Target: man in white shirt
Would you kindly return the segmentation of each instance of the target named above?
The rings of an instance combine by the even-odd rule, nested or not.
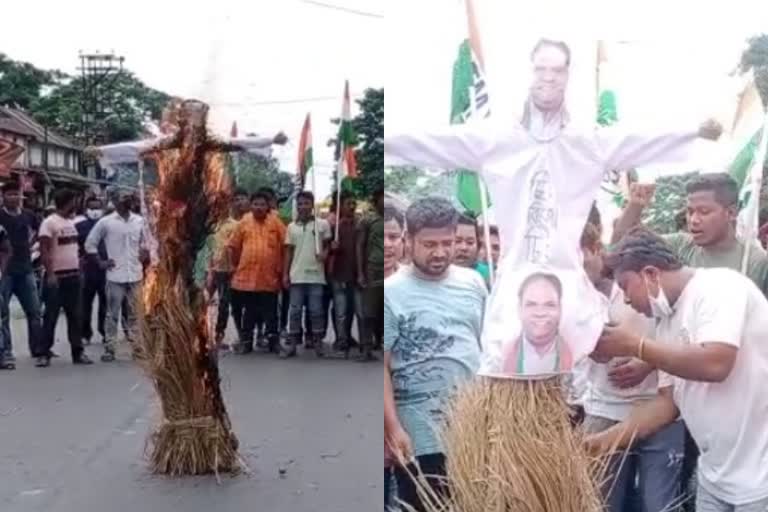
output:
[[[679,502],[685,430],[681,421],[675,421],[648,438],[636,441],[629,450],[612,455],[607,472],[609,476],[602,485],[607,512],[621,512],[638,509],[647,512],[669,511],[672,504]],[[634,403],[651,399],[658,394],[658,378],[655,369],[636,385],[626,386],[625,382],[639,361],[631,357],[616,357],[606,361],[583,360],[582,368],[587,389],[580,396],[585,413],[584,428],[588,433],[599,433],[623,421],[630,415]],[[600,237],[601,230],[593,224],[586,225],[581,241],[586,273],[604,299],[610,323],[622,326],[631,332],[653,336],[654,322],[626,304],[623,292],[606,270],[603,261],[604,252]],[[639,506],[633,508],[635,501]]]
[[[659,369],[659,395],[635,408],[623,422],[589,439],[587,444],[597,451],[606,451],[616,442],[624,448],[634,434],[642,440],[681,416],[700,450],[696,512],[762,512],[768,509],[768,394],[765,390],[768,372],[768,301],[751,280],[735,271],[722,268],[694,269],[683,266],[671,248],[658,236],[642,229],[630,232],[606,259],[628,301],[634,309],[657,320],[655,340],[620,326],[606,326],[594,353],[596,357],[637,357]]]
[[[85,249],[88,256],[96,260],[107,272],[106,276],[107,314],[105,325],[105,351],[101,358],[102,362],[111,362],[115,360],[115,348],[121,308],[125,306],[127,323],[126,330],[129,343],[136,338],[136,319],[135,308],[141,282],[143,278],[143,266],[149,259],[144,232],[144,219],[130,210],[134,197],[128,192],[120,191],[115,212],[103,218],[94,226],[85,243]],[[101,241],[105,243],[108,260],[103,262],[98,256],[98,246]]]

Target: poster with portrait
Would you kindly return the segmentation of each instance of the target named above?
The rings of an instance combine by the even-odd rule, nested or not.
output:
[[[486,315],[483,339],[483,356],[480,375],[502,378],[544,379],[571,372],[575,364],[590,354],[606,320],[604,310],[599,297],[583,272],[533,264],[502,270]]]

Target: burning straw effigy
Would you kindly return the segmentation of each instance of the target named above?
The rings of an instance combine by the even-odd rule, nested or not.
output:
[[[225,162],[226,145],[209,137],[206,126],[209,107],[198,101],[186,101],[177,105],[178,132],[143,155],[156,159],[159,178],[155,201],[159,206],[154,215],[154,231],[158,244],[158,259],[150,270],[146,280],[140,310],[141,340],[138,352],[140,362],[152,380],[160,401],[162,419],[147,442],[151,468],[154,473],[178,476],[238,471],[240,465],[237,453],[238,444],[222,396],[215,346],[208,323],[205,291],[193,280],[196,257],[217,223],[227,215],[230,187]]]

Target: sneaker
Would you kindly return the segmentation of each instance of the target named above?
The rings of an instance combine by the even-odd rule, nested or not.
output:
[[[115,361],[115,357],[114,353],[110,352],[106,352],[101,356],[100,360],[106,363],[110,363]]]
[[[72,358],[74,359],[73,360],[73,364],[78,365],[91,365],[94,363],[93,362],[86,354],[82,353]]]
[[[51,358],[48,356],[41,356],[36,359],[35,367],[41,368],[45,368],[50,366],[51,362]]]
[[[280,351],[279,356],[282,359],[286,359],[294,357],[296,357],[297,353],[296,349],[294,348],[292,349],[286,350],[284,349]]]
[[[60,356],[54,352],[53,351],[49,351],[48,353],[48,357],[53,359],[54,358],[59,358]]]
[[[15,360],[11,358],[3,358],[0,362],[0,370],[15,370],[16,368]]]

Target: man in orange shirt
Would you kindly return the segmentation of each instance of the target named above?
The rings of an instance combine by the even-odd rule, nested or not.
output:
[[[276,352],[279,347],[277,308],[278,294],[282,286],[282,273],[284,257],[284,244],[286,228],[279,220],[269,216],[269,197],[261,191],[252,196],[250,213],[244,216],[234,231],[229,244],[234,272],[231,284],[233,306],[242,308],[244,312],[239,334],[240,342],[237,352],[242,354],[252,352],[255,326],[262,320],[265,325],[265,333],[270,351]]]

